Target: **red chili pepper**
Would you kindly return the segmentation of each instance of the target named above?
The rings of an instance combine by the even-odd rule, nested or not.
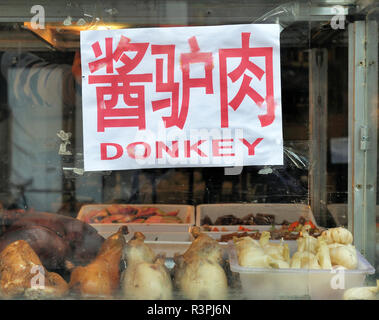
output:
[[[294,222],[291,224],[290,225],[288,228],[289,231],[292,231],[300,224],[299,221],[295,221],[297,222]]]

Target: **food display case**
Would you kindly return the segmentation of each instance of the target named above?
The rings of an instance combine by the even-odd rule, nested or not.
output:
[[[379,3],[374,0],[306,0],[284,1],[240,0],[40,1],[36,4],[22,0],[0,2],[0,299],[27,299],[208,300],[312,300],[377,299],[379,266],[378,126],[378,75]]]

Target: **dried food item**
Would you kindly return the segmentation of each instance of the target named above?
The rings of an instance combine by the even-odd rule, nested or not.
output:
[[[234,216],[235,215],[225,215],[217,218],[214,224],[217,225],[239,225],[243,224],[243,220]]]
[[[127,244],[124,249],[123,256],[123,260],[126,265],[126,270],[122,273],[121,282],[122,291],[124,298],[128,299],[145,300],[170,300],[172,297],[173,287],[169,272],[165,265],[165,255],[160,255],[156,256],[152,249],[144,243],[145,236],[140,232],[136,232],[131,240]]]
[[[179,210],[167,212],[155,207],[138,207],[130,205],[125,205],[111,204],[104,208],[100,209],[93,209],[83,215],[80,219],[87,223],[102,223],[106,224],[115,223],[183,223],[182,219],[178,216]]]
[[[258,231],[256,232],[249,233],[247,232],[236,232],[232,233],[224,234],[221,235],[219,241],[222,242],[227,242],[234,239],[234,238],[238,238],[249,237],[253,239],[258,240],[260,237],[260,232]]]
[[[21,296],[34,299],[37,298],[59,298],[65,295],[68,291],[68,285],[62,277],[56,273],[50,272],[46,270],[38,256],[29,244],[23,240],[17,240],[4,248],[0,254],[0,288],[1,296],[8,298],[12,298]]]
[[[255,224],[260,225],[271,225],[275,224],[275,215],[267,214],[257,213],[254,218]]]
[[[285,240],[295,240],[301,237],[301,231],[305,229],[308,235],[316,238],[321,235],[322,229],[315,226],[311,220],[307,220],[303,217],[300,217],[299,220],[294,222],[290,224],[283,224],[279,230],[280,231],[274,230],[272,232],[272,239],[280,239],[281,235]],[[277,235],[274,234],[277,233]]]
[[[213,224],[212,221],[208,215],[205,215],[201,221],[201,225],[205,225],[203,226],[207,225],[208,226]]]
[[[195,239],[187,250],[183,255],[176,254],[174,257],[175,264],[174,271],[174,281],[175,285],[183,294],[188,299],[195,300],[199,299],[210,300],[217,300],[226,299],[228,286],[226,274],[222,266],[223,261],[222,256],[223,256],[222,249],[216,240],[201,232],[199,227],[194,227],[191,231]]]
[[[91,263],[86,266],[80,266],[73,269],[71,275],[69,286],[72,290],[84,296],[103,297],[111,297],[118,290],[120,282],[120,264],[122,253],[125,243],[124,235],[128,232],[126,226],[119,228],[118,232],[106,239],[96,257]]]
[[[281,228],[279,229],[273,229],[269,230],[271,237],[272,240],[296,240],[300,238],[301,237],[301,233],[296,231],[289,231],[289,230],[285,228]],[[238,232],[234,232],[226,234],[222,234],[219,239],[220,242],[227,242],[231,240],[235,237],[244,237],[248,236],[252,238],[252,239],[259,240],[261,236],[261,231],[257,230],[248,230],[250,231]],[[318,233],[309,234],[317,238],[319,234],[321,234],[321,231]],[[207,230],[211,231],[215,231],[210,229],[211,227]]]
[[[287,229],[276,229],[274,230],[270,230],[271,235],[271,239],[276,240],[284,239],[285,240],[297,240],[300,236],[300,232],[296,232],[290,231]]]
[[[212,220],[207,216],[204,217],[201,222],[202,225],[235,225],[271,225],[275,223],[275,216],[270,214],[265,214],[259,213],[255,215],[251,213],[241,218],[239,218],[232,214],[224,215],[217,218],[213,224]]]
[[[256,221],[253,214],[249,214],[245,216],[241,219],[242,221],[242,225],[255,225],[256,223]]]
[[[218,217],[214,223],[212,221],[207,214],[201,221],[202,228],[207,227],[209,230],[209,226],[216,225],[263,225],[276,225],[275,215],[258,213],[256,215],[252,214],[249,214],[241,218],[239,218],[232,214],[225,215]],[[312,229],[317,229],[311,220],[307,220],[303,217],[300,217],[299,220],[292,223],[290,223],[285,219],[281,224],[283,229],[288,229],[291,231],[298,231],[305,225],[310,225]],[[212,232],[214,228],[210,228]]]

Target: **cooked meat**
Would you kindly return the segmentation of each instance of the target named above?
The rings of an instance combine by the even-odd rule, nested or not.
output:
[[[0,250],[5,248],[10,243],[17,240],[24,240],[28,242],[40,258],[44,266],[49,270],[64,269],[66,259],[77,265],[85,265],[95,258],[104,240],[93,227],[77,219],[52,213],[38,212],[6,211],[0,211],[0,223],[2,227],[0,238]]]

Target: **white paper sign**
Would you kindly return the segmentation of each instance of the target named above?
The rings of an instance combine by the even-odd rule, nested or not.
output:
[[[151,28],[90,31],[81,32],[81,49],[83,106],[84,170],[89,171],[145,168],[235,166],[260,165],[283,165],[283,155],[281,103],[279,25],[249,24],[205,27]]]

